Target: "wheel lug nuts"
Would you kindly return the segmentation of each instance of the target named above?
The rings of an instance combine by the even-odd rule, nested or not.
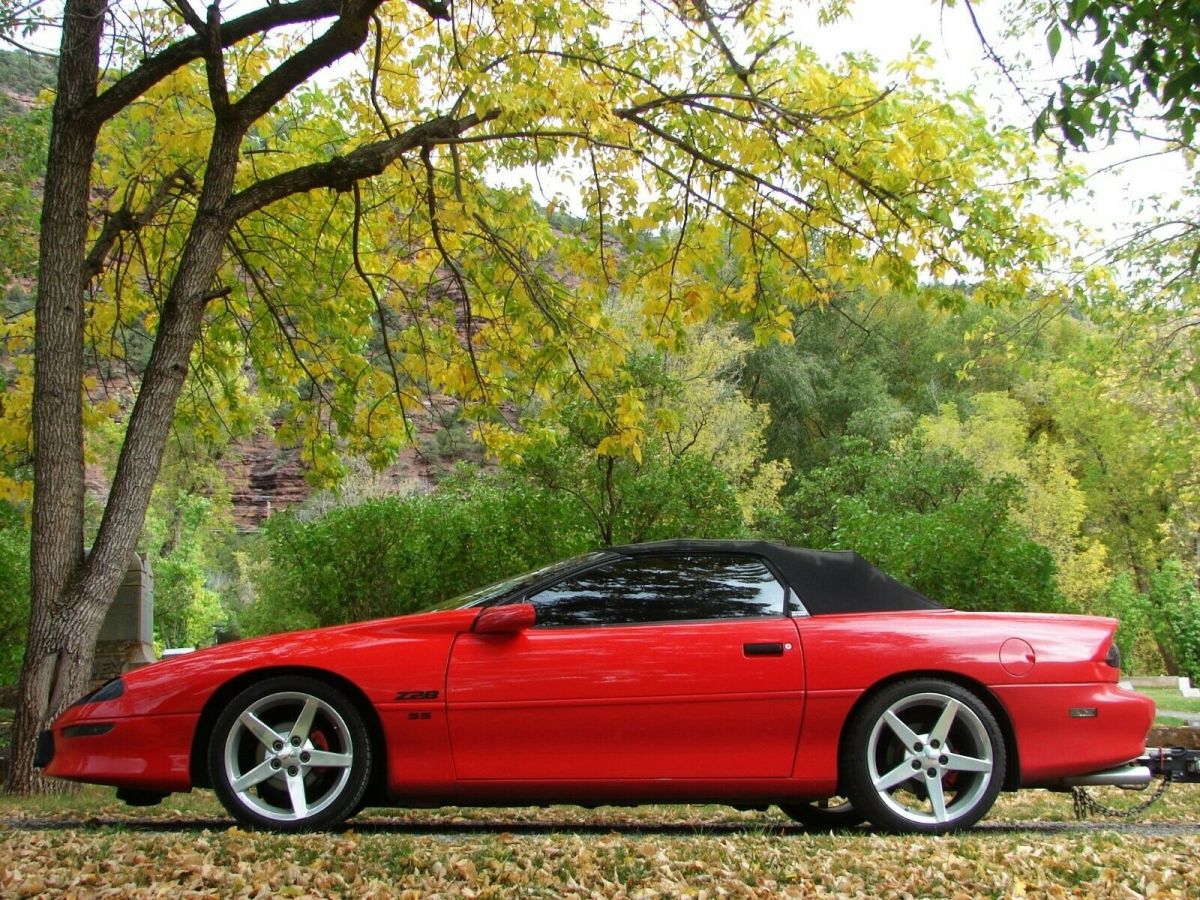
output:
[[[919,741],[914,744],[914,752],[920,752],[924,749],[924,745]]]
[[[294,766],[290,766],[287,771],[288,776],[296,776],[299,771],[298,767]]]
[[[282,750],[284,746],[283,742],[279,740],[274,742],[273,747],[276,751]]]
[[[935,749],[939,748],[940,744],[940,742],[936,739],[930,742],[930,746]]]
[[[297,736],[293,736],[290,741],[293,747],[298,747],[301,745],[301,739]]]
[[[948,762],[948,757],[944,755],[939,757],[939,763],[942,765],[946,765]]]
[[[277,770],[281,768],[281,764],[279,760],[275,759],[276,760],[271,760],[270,764],[272,769],[276,769]]]
[[[912,764],[913,770],[917,770],[921,769],[922,765],[921,761],[913,759]]]
[[[301,763],[308,763],[310,760],[310,754],[307,752],[305,752],[300,755],[300,759]]]
[[[929,778],[935,778],[937,775],[937,769],[930,767],[926,773]]]

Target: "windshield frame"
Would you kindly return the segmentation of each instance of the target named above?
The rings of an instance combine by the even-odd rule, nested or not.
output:
[[[563,560],[559,560],[540,567],[463,593],[428,607],[427,611],[476,608],[498,605],[525,594],[535,587],[539,587],[544,583],[552,583],[582,568],[590,567],[615,555],[609,551],[594,550]]]

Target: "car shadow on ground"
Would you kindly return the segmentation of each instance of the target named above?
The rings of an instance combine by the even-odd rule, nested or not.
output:
[[[511,821],[503,819],[459,821],[395,819],[374,816],[355,820],[329,833],[334,834],[349,830],[359,834],[390,834],[412,836],[499,835],[606,835],[700,837],[743,835],[787,837],[830,834],[828,830],[806,828],[798,824],[746,822],[619,822],[565,823],[558,821]],[[57,831],[87,829],[118,829],[123,831],[152,833],[226,831],[238,824],[231,819],[211,818],[148,818],[88,816],[75,819],[0,818],[0,830]],[[1151,836],[1200,835],[1200,822],[1143,822],[1095,819],[1082,821],[981,822],[969,830],[971,834],[982,836],[1021,833],[1056,835],[1105,831]],[[881,834],[889,832],[864,826],[833,832],[847,836]]]

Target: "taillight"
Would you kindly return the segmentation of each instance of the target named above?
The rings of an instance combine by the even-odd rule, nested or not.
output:
[[[1105,663],[1112,668],[1120,670],[1121,665],[1121,657],[1119,647],[1114,641],[1110,646],[1105,659]]]

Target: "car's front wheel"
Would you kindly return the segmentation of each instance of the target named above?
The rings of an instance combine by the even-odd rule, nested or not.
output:
[[[1004,782],[1006,758],[1004,740],[994,715],[975,694],[956,684],[938,679],[914,679],[890,685],[871,698],[856,714],[843,745],[841,764],[847,793],[855,809],[877,826],[895,830],[940,833],[968,827],[983,817],[992,806]]]
[[[370,739],[360,711],[344,692],[315,678],[282,676],[264,680],[240,692],[216,720],[208,750],[209,771],[217,796],[233,816],[247,825],[292,831],[334,826],[355,812],[366,790],[372,764]]]

